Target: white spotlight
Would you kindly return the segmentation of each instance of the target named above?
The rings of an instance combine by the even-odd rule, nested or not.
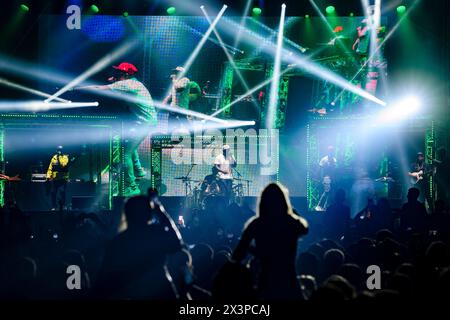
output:
[[[413,115],[417,113],[421,106],[421,102],[419,98],[415,96],[408,96],[385,108],[381,111],[378,117],[378,121],[383,122],[393,122],[400,121]]]
[[[273,78],[270,90],[269,102],[267,110],[266,123],[267,128],[271,128],[273,127],[277,109],[278,100],[279,82],[280,74],[281,58],[283,42],[283,37],[285,17],[285,6],[283,3],[282,7],[280,21],[278,30],[278,34],[276,50],[273,71]]]
[[[404,112],[408,114],[412,114],[417,112],[421,104],[420,100],[418,97],[414,96],[408,96],[399,102],[399,104],[394,108],[404,110]]]

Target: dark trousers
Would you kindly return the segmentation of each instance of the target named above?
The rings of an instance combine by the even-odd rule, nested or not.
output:
[[[232,179],[221,179],[220,182],[221,180],[224,189],[224,193],[227,204],[228,203],[230,202],[232,193]]]
[[[429,180],[427,179],[423,179],[413,186],[420,190],[419,201],[423,202],[427,209],[432,210],[434,206],[434,203],[432,197],[430,193]]]
[[[62,179],[60,180],[55,180],[51,181],[51,196],[52,208],[58,208],[62,209],[64,207],[66,200],[66,196],[67,180]]]

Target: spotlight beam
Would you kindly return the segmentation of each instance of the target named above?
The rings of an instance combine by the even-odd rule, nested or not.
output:
[[[229,49],[233,54],[238,53],[244,54],[244,51],[230,45],[224,43],[225,48]],[[183,23],[184,27],[188,29],[194,33],[201,36],[202,38],[204,35],[205,34],[201,32],[192,27],[185,23]],[[219,41],[214,39],[210,37],[208,40],[209,41],[219,46],[222,46]]]
[[[26,92],[42,97],[47,98],[51,97],[51,95],[41,91],[34,89],[15,83],[14,83],[3,78],[0,78],[0,84],[8,87]],[[58,97],[54,99],[60,102],[62,102],[67,103],[72,102]]]
[[[281,13],[279,25],[276,51],[274,63],[271,88],[270,89],[269,102],[267,111],[266,124],[266,128],[272,128],[274,123],[274,118],[276,113],[278,101],[279,81],[280,76],[281,58],[283,41],[284,27],[285,15],[286,5],[282,3],[281,9]]]
[[[346,79],[330,70],[311,60],[309,57],[295,54],[284,49],[282,56],[282,61],[287,63],[296,65],[296,68],[304,70],[312,75],[330,82],[338,86],[354,93],[366,99],[373,101],[378,104],[385,105],[385,102],[379,99],[368,92],[350,83]],[[251,44],[257,45],[263,42],[265,38],[245,28],[245,32],[242,36],[242,39]],[[232,33],[239,25],[229,19],[224,18],[225,23],[223,27],[225,31]],[[276,45],[273,44],[266,47],[264,52],[268,54],[274,54],[276,50]]]
[[[237,103],[241,101],[250,95],[261,89],[272,82],[272,78],[268,78],[270,79],[267,79],[239,97],[222,108],[214,112],[211,116],[216,116],[232,106]],[[280,77],[287,73],[287,72],[292,70],[292,68],[287,68],[282,72],[280,73]]]
[[[234,44],[234,47],[236,47],[239,45],[242,29],[243,29],[245,25],[246,19],[249,13],[251,4],[252,4],[252,0],[247,0],[242,17],[241,16],[240,26],[237,33]]]
[[[149,104],[148,100],[134,96],[134,95],[122,92],[118,92],[110,90],[100,90],[93,88],[86,87],[88,88],[79,88],[79,90],[85,90],[90,92],[96,94],[132,103]],[[163,103],[158,101],[153,101],[152,105],[159,109],[185,115],[216,122],[225,123],[228,121],[222,119],[216,118],[212,116],[178,107],[174,107]]]
[[[277,36],[278,34],[279,33],[261,22],[254,19],[251,21],[261,27],[267,31],[271,33],[269,40],[271,40]],[[307,49],[296,43],[288,38],[284,37],[283,38],[283,42],[284,42],[290,45],[296,49],[303,53],[305,53]],[[285,24],[285,29],[287,28],[290,23],[290,21],[296,21],[294,20],[289,20],[289,17]]]
[[[90,77],[103,69],[117,59],[126,53],[137,44],[137,41],[130,41],[132,42],[127,42],[121,45],[117,48],[111,53],[105,56],[88,69],[74,79],[46,100],[44,101],[49,102],[76,86]]]
[[[413,8],[417,5],[418,1],[416,0],[413,4],[408,10],[400,19],[388,33],[381,43],[376,47],[374,51],[360,68],[351,79],[350,82],[357,78],[367,65],[369,63],[375,58],[378,52],[383,46],[386,42],[394,33],[399,27],[400,25],[403,21],[408,15]],[[345,91],[345,89],[344,88],[337,96],[334,101],[335,102],[340,98]]]
[[[217,31],[215,27],[214,26],[213,31],[226,56],[237,75],[239,79],[247,92],[248,91],[250,90],[247,83],[243,77],[242,74],[236,65],[233,58],[228,51],[221,36],[220,35]],[[211,21],[205,9],[202,5],[201,9],[203,12],[209,24],[211,25]],[[254,99],[252,99],[253,104],[255,108],[259,109],[255,102],[254,103]]]
[[[227,121],[222,119],[217,118],[198,112],[190,110],[185,109],[180,107],[175,107],[164,104],[162,102],[158,102],[154,101],[154,106],[159,109],[169,111],[176,113],[183,114],[183,115],[196,117],[201,119],[206,120],[212,121],[220,123],[227,123]]]
[[[375,4],[373,17],[373,21],[372,22],[372,18],[370,22],[372,30],[370,36],[371,40],[370,49],[370,55],[373,56],[377,47],[376,41],[377,37],[377,31],[380,26],[381,12],[381,0],[375,0]]]
[[[73,77],[56,71],[49,68],[45,68],[41,65],[32,64],[27,61],[19,60],[12,57],[0,54],[0,70],[12,73],[12,74],[21,76],[25,78],[38,79],[44,80],[53,83],[61,84],[71,81]]]
[[[331,34],[334,34],[334,31],[332,27],[327,20],[327,18],[325,17],[320,9],[314,1],[315,0],[309,0],[309,1],[326,25],[329,30]],[[339,38],[336,38],[336,40],[338,44],[344,52],[348,53],[348,50]]]
[[[96,107],[100,104],[97,102],[71,102],[67,103],[63,102],[55,102],[35,101],[0,101],[0,111],[22,111],[35,112],[52,110],[59,109],[68,109],[86,107]]]
[[[320,78],[330,82],[338,86],[356,94],[366,99],[374,102],[382,106],[386,105],[386,103],[368,92],[354,85],[341,76],[336,74],[325,68],[321,66],[311,62],[304,58],[293,55],[291,56],[287,56],[286,59],[290,62],[296,64],[300,68]]]
[[[181,73],[180,78],[182,78],[188,71],[197,57],[200,51],[212,32],[227,8],[227,5],[224,5],[216,17],[210,25],[205,34],[189,57],[188,58],[184,65],[184,71]],[[201,6],[202,9],[205,6]]]

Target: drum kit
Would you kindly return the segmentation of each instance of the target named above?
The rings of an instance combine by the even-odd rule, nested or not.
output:
[[[201,209],[203,210],[210,209],[219,204],[227,206],[229,203],[233,202],[240,203],[245,195],[246,192],[249,196],[249,185],[251,181],[247,179],[243,179],[239,173],[239,178],[233,178],[230,192],[228,192],[225,182],[214,173],[209,175],[205,176],[203,180],[199,180],[193,179],[189,176],[192,170],[193,166],[185,176],[176,177],[173,179],[181,180],[184,185],[184,190],[186,201],[185,206],[192,209]]]

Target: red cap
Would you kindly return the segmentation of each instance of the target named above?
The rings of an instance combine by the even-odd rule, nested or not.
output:
[[[117,66],[113,66],[113,68],[121,71],[126,73],[130,75],[132,75],[138,71],[136,67],[132,64],[127,62],[122,62]]]

